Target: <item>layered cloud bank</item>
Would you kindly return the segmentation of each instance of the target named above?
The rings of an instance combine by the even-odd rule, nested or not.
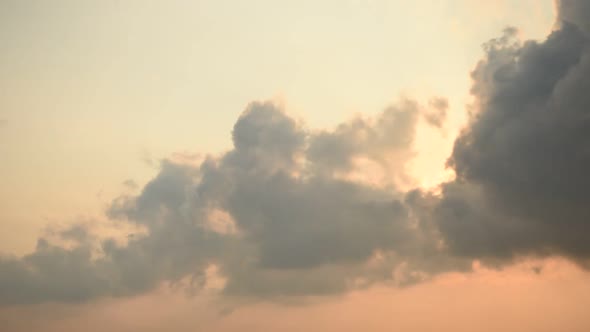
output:
[[[58,242],[39,239],[36,251],[21,258],[0,258],[0,303],[4,305],[53,301],[81,301],[108,296],[124,296],[148,292],[163,282],[180,282],[198,290],[217,280],[223,294],[259,297],[331,294],[379,283],[402,285],[423,280],[441,272],[469,270],[473,259],[505,264],[520,256],[562,255],[584,264],[590,253],[588,238],[590,214],[586,189],[590,183],[590,100],[590,7],[586,1],[562,0],[558,26],[545,42],[519,42],[513,29],[486,44],[486,55],[473,72],[475,105],[470,123],[458,138],[448,164],[457,174],[456,180],[441,185],[441,194],[405,189],[413,183],[406,166],[414,154],[412,147],[417,122],[421,119],[439,128],[444,122],[447,102],[438,98],[426,106],[404,99],[372,119],[356,118],[331,130],[312,131],[271,103],[251,103],[233,127],[233,149],[221,155],[186,161],[170,160],[162,162],[160,173],[135,196],[123,196],[114,201],[107,214],[113,219],[134,224],[143,231],[123,241],[94,238],[87,228],[79,225],[60,233]]]

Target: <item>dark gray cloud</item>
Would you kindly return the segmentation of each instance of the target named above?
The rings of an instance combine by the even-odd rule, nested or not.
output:
[[[474,84],[472,92],[477,101],[472,122],[456,141],[449,163],[457,172],[457,180],[444,186],[443,198],[438,209],[440,227],[453,252],[474,257],[509,258],[515,255],[538,254],[561,254],[583,260],[590,256],[590,216],[588,187],[590,189],[590,108],[590,36],[584,32],[590,19],[590,7],[587,1],[563,0],[560,4],[562,20],[558,28],[543,42],[529,41],[522,43],[514,39],[514,29],[507,29],[503,37],[486,44],[486,58],[479,63],[472,75]]]
[[[577,26],[588,35],[590,35],[590,3],[586,0],[557,0],[560,19],[559,23],[564,22],[568,22]]]

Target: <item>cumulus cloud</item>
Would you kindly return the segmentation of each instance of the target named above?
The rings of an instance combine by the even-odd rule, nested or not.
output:
[[[457,139],[448,165],[456,172],[456,180],[442,184],[439,195],[406,188],[412,181],[405,168],[414,155],[413,146],[416,125],[421,118],[433,126],[442,127],[448,106],[445,99],[434,99],[427,108],[405,99],[371,119],[358,117],[328,130],[313,131],[272,103],[252,102],[238,119],[232,131],[233,148],[221,155],[163,160],[158,174],[136,195],[126,195],[115,199],[106,214],[112,219],[131,223],[141,230],[122,243],[113,238],[99,239],[81,225],[59,232],[61,239],[75,243],[68,247],[41,237],[34,252],[23,257],[0,257],[0,305],[54,301],[83,301],[106,296],[126,296],[150,291],[163,282],[187,284],[197,290],[212,282],[220,285],[225,295],[267,297],[337,293],[379,282],[404,285],[423,280],[439,272],[469,269],[472,259],[505,263],[520,255],[563,255],[581,262],[590,256],[588,195],[590,160],[590,36],[588,28],[590,12],[587,0],[564,0],[559,3],[560,15],[556,30],[543,42],[519,41],[513,28],[506,29],[504,35],[485,44],[486,55],[473,72],[474,115]]]
[[[271,103],[253,103],[240,116],[232,131],[234,148],[220,156],[208,156],[198,163],[164,160],[159,173],[135,196],[123,196],[115,200],[107,212],[110,218],[133,223],[145,231],[122,244],[112,239],[103,240],[98,247],[92,245],[84,228],[78,225],[60,233],[63,237],[77,240],[77,244],[69,249],[41,238],[35,252],[22,258],[3,258],[0,262],[1,299],[4,304],[50,301],[80,301],[102,296],[122,296],[144,292],[163,282],[179,282],[189,277],[198,288],[207,269],[214,265],[225,280],[224,293],[233,295],[270,296],[334,293],[384,280],[404,284],[427,277],[434,266],[441,269],[445,262],[429,263],[443,255],[434,240],[437,233],[415,216],[410,206],[418,203],[396,187],[396,180],[379,184],[353,174],[364,172],[360,167],[371,165],[375,170],[395,179],[405,177],[405,165],[413,156],[412,147],[414,132],[422,108],[413,101],[403,100],[372,119],[356,118],[331,130],[312,131]]]
[[[510,258],[516,255],[534,255],[559,254],[582,260],[590,256],[590,247],[587,235],[590,230],[590,211],[588,204],[590,157],[590,42],[587,25],[590,20],[590,7],[587,1],[564,0],[559,3],[560,16],[559,28],[543,42],[521,42],[516,39],[514,29],[507,29],[503,37],[486,44],[486,57],[477,66],[472,75],[474,82],[472,93],[476,98],[475,113],[469,126],[457,139],[449,164],[456,171],[457,180],[444,186],[442,201],[438,207],[438,223],[451,249],[456,253],[473,257]]]

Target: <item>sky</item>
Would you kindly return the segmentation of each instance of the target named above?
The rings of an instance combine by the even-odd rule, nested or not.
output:
[[[473,331],[588,331],[590,323],[583,310],[590,303],[588,177],[589,153],[590,4],[584,0],[486,0],[158,1],[4,1],[0,1],[0,155],[0,323],[5,331],[137,331],[360,331]]]

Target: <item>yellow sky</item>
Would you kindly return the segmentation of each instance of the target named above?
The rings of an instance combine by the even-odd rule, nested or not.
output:
[[[22,252],[30,250],[37,235],[47,223],[67,223],[80,218],[101,218],[105,204],[125,190],[121,183],[129,178],[141,184],[156,173],[152,162],[176,152],[217,153],[230,146],[230,129],[246,104],[253,100],[270,99],[283,102],[288,112],[302,118],[311,129],[332,126],[357,114],[374,115],[402,95],[426,102],[433,96],[445,96],[450,102],[449,121],[444,134],[422,128],[416,143],[420,154],[413,164],[415,176],[429,186],[444,177],[442,168],[453,138],[463,119],[464,105],[468,102],[469,72],[481,54],[481,44],[499,33],[505,25],[518,24],[526,37],[541,38],[549,31],[554,17],[552,1],[518,0],[488,1],[466,0],[435,0],[401,1],[369,0],[281,1],[259,0],[255,1],[65,1],[47,2],[13,1],[1,3],[0,18],[0,153],[3,157],[0,166],[0,219],[5,230],[0,236],[2,250]]]

